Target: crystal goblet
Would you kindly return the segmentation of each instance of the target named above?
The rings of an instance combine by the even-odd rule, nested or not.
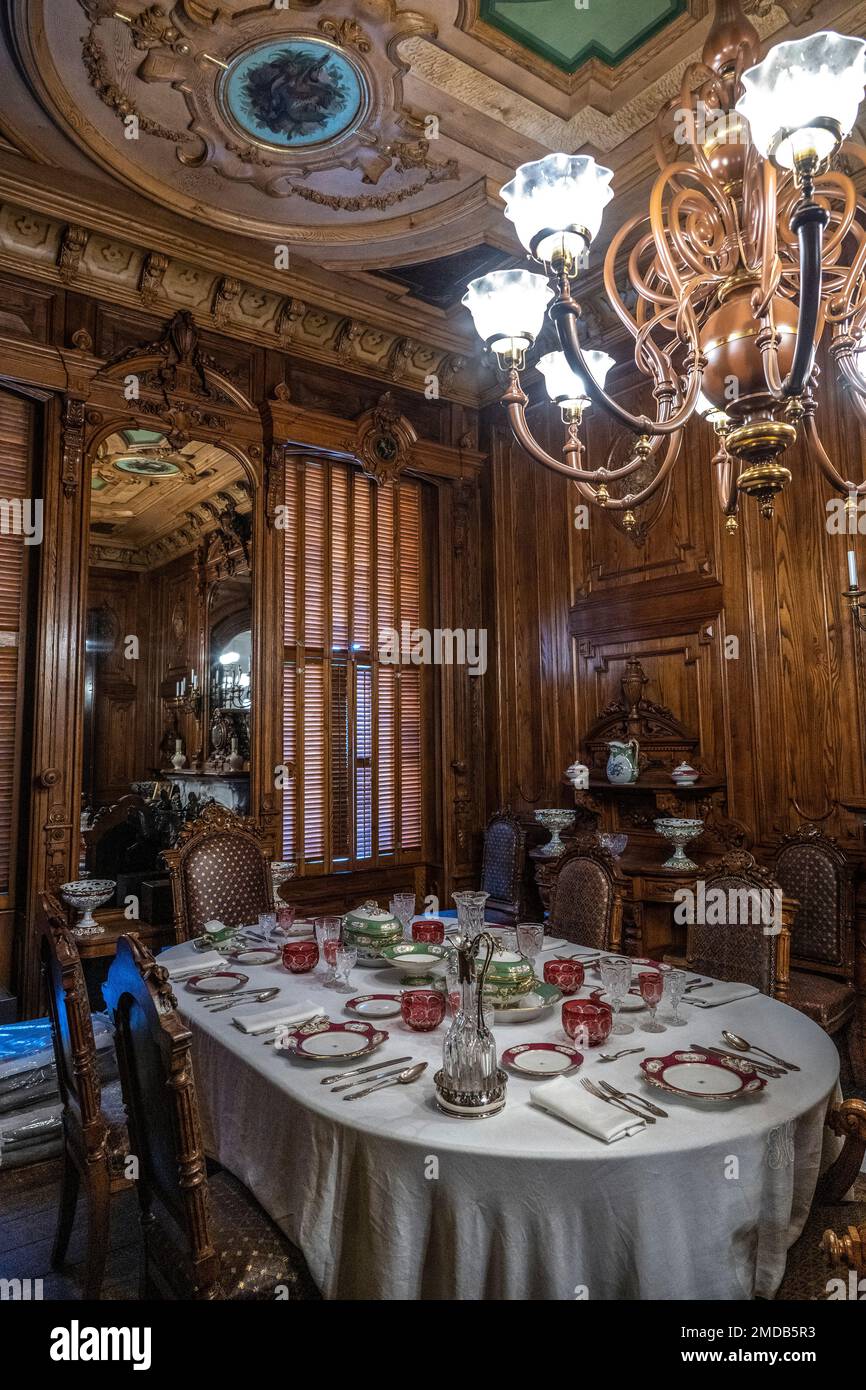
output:
[[[641,1024],[641,1031],[653,1033],[659,1033],[665,1030],[665,1026],[656,1020],[656,1014],[663,990],[663,975],[657,971],[640,972],[638,979],[641,995],[650,1010],[650,1019]]]
[[[623,1000],[631,986],[631,962],[628,958],[610,956],[601,958],[599,969],[603,987],[609,998],[613,1011],[613,1021],[611,1032],[618,1035],[624,1035],[634,1032],[632,1025],[619,1021],[619,1014]]]
[[[688,1021],[679,1015],[679,1006],[684,994],[687,980],[687,971],[680,969],[672,969],[665,975],[665,992],[671,1011],[665,1015],[668,1026],[685,1027]]]
[[[83,938],[103,934],[106,928],[95,920],[93,913],[95,909],[109,901],[116,890],[116,881],[105,879],[89,879],[69,882],[59,887],[59,894],[65,905],[75,910],[79,915],[77,923],[73,930],[73,936]]]

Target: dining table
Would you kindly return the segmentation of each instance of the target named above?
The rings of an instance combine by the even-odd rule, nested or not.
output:
[[[309,1060],[237,1027],[241,1009],[213,1010],[183,982],[174,985],[179,1011],[192,1033],[193,1067],[207,1153],[240,1179],[303,1254],[325,1299],[430,1300],[720,1300],[772,1298],[784,1275],[787,1251],[804,1226],[819,1175],[840,1145],[824,1126],[828,1105],[838,1097],[838,1052],[829,1037],[804,1015],[763,993],[704,1009],[686,1000],[679,1007],[688,1024],[656,1034],[640,1031],[646,1013],[628,1013],[634,1032],[582,1050],[583,1062],[572,1084],[587,1076],[652,1100],[666,1116],[608,1144],[535,1105],[530,1094],[539,1080],[511,1071],[504,1110],[487,1118],[450,1115],[438,1108],[432,1077],[440,1065],[449,1016],[431,1032],[414,1032],[397,1016],[376,1024],[389,1035],[371,1056],[353,1062]],[[801,1067],[770,1079],[760,1093],[723,1103],[688,1100],[648,1085],[639,1062],[696,1045],[724,1046],[723,1028]],[[309,1005],[345,1024],[348,995],[328,985],[321,965],[308,974],[291,974],[279,962],[243,967],[253,985],[280,990],[272,1004],[291,1013]],[[422,1076],[411,1085],[392,1085],[350,1103],[321,1078],[358,1066],[402,1057],[429,1063]],[[532,1041],[568,1043],[556,1005],[533,1021],[493,1023],[497,1050]],[[397,970],[377,964],[355,966],[350,979],[355,994],[401,992]],[[161,952],[160,963],[178,965],[192,950],[188,943]],[[552,954],[590,954],[572,944],[538,958],[538,974]],[[608,1063],[600,1056],[628,1046],[644,1050]],[[584,995],[594,984],[588,967]]]

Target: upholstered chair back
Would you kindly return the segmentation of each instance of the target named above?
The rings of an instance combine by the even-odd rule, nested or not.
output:
[[[41,895],[39,917],[41,958],[46,988],[59,1091],[64,1108],[64,1123],[77,1131],[88,1149],[99,1147],[107,1128],[100,1111],[101,1090],[97,1067],[96,1048],[85,979],[76,944],[60,903],[48,893]]]
[[[525,832],[516,817],[507,810],[500,810],[490,818],[485,831],[481,883],[481,890],[489,894],[488,908],[505,912],[512,911],[516,917],[520,909],[522,879],[525,860]]]
[[[182,831],[176,846],[162,852],[171,877],[177,940],[183,941],[201,934],[207,922],[217,920],[230,928],[254,924],[261,912],[274,910],[269,854],[263,843],[260,830],[251,820],[234,816],[229,810],[215,803],[205,807],[200,818]]]
[[[614,951],[621,949],[621,934],[624,885],[612,855],[591,839],[577,841],[549,866],[551,885],[549,932],[578,944]]]
[[[853,972],[854,939],[852,874],[850,865],[837,843],[811,825],[803,825],[791,835],[785,836],[776,854],[775,874],[786,895],[798,901],[792,928],[791,952],[794,962],[851,979]]]
[[[777,881],[745,851],[735,851],[714,862],[704,882],[704,909],[699,915],[707,919],[688,923],[687,962],[689,969],[713,978],[753,985],[763,993],[781,998],[787,994],[790,958],[790,922],[794,906],[785,898]]]
[[[103,992],[114,1021],[121,1081],[129,1118],[131,1149],[139,1161],[138,1189],[146,1241],[161,1250],[161,1265],[176,1261],[179,1270],[196,1287],[215,1285],[219,1274],[219,1260],[211,1238],[206,1169],[190,1053],[191,1035],[179,1018],[168,976],[136,934],[121,937]]]

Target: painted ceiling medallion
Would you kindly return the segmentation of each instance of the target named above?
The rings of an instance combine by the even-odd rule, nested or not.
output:
[[[369,87],[359,66],[335,45],[324,39],[293,36],[261,41],[231,60],[219,83],[222,108],[241,133],[256,142],[278,150],[296,150],[333,143],[357,127],[369,102]]]

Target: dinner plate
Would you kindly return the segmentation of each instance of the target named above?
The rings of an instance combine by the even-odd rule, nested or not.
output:
[[[358,1017],[384,1018],[400,1015],[401,1011],[400,995],[391,994],[366,994],[349,999],[344,1006],[347,1011]]]
[[[389,1033],[375,1029],[369,1024],[361,1022],[335,1023],[325,1018],[317,1018],[288,1033],[283,1040],[283,1048],[305,1058],[316,1060],[350,1059],[367,1055],[388,1039]]]
[[[495,1007],[495,1017],[497,1024],[506,1023],[523,1023],[531,1021],[539,1017],[562,999],[562,992],[557,986],[536,980],[533,990],[518,998],[510,1005],[503,1007]]]
[[[647,1081],[671,1093],[691,1100],[725,1102],[760,1093],[766,1085],[766,1080],[757,1074],[748,1060],[739,1058],[711,1057],[698,1051],[683,1050],[674,1052],[664,1057],[643,1058],[640,1065]]]
[[[569,1075],[579,1068],[583,1060],[583,1055],[567,1045],[555,1043],[527,1043],[507,1049],[502,1055],[501,1062],[516,1071],[533,1076],[558,1075]]]
[[[271,964],[277,962],[281,959],[281,953],[277,950],[266,947],[257,948],[251,947],[232,953],[232,961],[237,964],[246,966]]]
[[[236,991],[248,983],[249,976],[235,971],[216,971],[211,973],[192,976],[186,981],[187,987],[195,992],[203,994],[228,994]]]

